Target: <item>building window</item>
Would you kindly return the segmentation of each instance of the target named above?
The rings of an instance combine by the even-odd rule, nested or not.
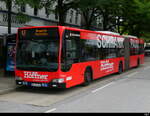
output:
[[[76,11],[75,22],[77,25],[78,21],[79,13],[80,12]]]
[[[38,14],[38,10],[36,6],[34,9],[34,15],[37,16]]]
[[[50,13],[49,14],[49,9],[47,8],[45,8],[45,12],[47,19],[49,17]]]
[[[72,23],[73,21],[73,12],[74,14],[73,10],[70,10],[70,15],[69,22]]]
[[[55,20],[58,20],[59,18],[58,14],[59,13],[55,12]]]
[[[21,11],[22,12],[26,12],[26,6],[25,5],[21,5],[21,9],[20,7]]]

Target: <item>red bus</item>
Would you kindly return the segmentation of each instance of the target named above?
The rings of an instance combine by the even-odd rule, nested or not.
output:
[[[17,37],[16,56],[15,76],[16,82],[19,85],[31,86],[36,87],[46,87],[65,88],[69,88],[81,84],[85,85],[89,85],[91,81],[102,77],[108,75],[115,73],[121,73],[125,70],[133,66],[138,66],[143,63],[144,57],[143,53],[144,45],[143,40],[135,38],[134,37],[135,41],[119,35],[113,34],[108,34],[101,32],[91,31],[61,26],[42,26],[38,27],[29,27],[19,28]],[[127,62],[130,66],[124,66]],[[136,51],[136,53],[132,54],[133,51]]]

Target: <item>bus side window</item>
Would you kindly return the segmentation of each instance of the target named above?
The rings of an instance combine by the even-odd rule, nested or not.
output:
[[[86,39],[88,40],[81,40],[80,43],[80,50],[81,48],[80,53],[80,58],[81,62],[90,61],[99,60],[99,57],[97,45],[97,41],[95,40],[90,40]]]
[[[80,33],[79,32],[66,30],[63,42],[63,48],[62,53],[63,51],[62,56],[62,70],[66,72],[67,70],[68,72],[71,67],[73,63],[78,63],[79,61],[79,47],[80,37],[73,36],[73,34],[76,35],[74,34],[79,34],[80,36]]]
[[[66,59],[73,63],[79,62],[76,60],[78,59],[77,54],[77,45],[76,40],[72,39],[73,40],[66,40]]]

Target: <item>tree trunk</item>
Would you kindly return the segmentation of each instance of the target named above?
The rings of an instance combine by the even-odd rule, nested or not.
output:
[[[92,25],[92,23],[94,20],[94,9],[88,9],[88,8],[84,11],[82,11],[82,17],[81,21],[82,19],[81,26],[85,29],[90,30]]]
[[[107,29],[108,24],[108,20],[107,15],[103,15],[103,30],[106,31]]]
[[[64,17],[65,19],[65,14],[63,6],[63,0],[58,0],[58,9],[59,23],[57,23],[61,26],[64,26],[65,25],[65,21]]]
[[[12,0],[7,0],[7,4],[6,2],[8,9],[8,34],[11,34],[11,17],[12,5]]]

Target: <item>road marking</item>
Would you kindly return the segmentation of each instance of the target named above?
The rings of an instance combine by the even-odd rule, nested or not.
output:
[[[150,69],[150,66],[146,67],[145,66],[144,70]]]
[[[112,83],[106,84],[106,85],[96,89],[91,92],[94,93],[95,93],[111,85],[115,83],[114,82],[110,82]]]
[[[135,71],[137,72],[134,72],[130,74],[127,75],[127,77],[131,77],[139,73],[140,72]]]
[[[94,93],[98,92],[98,91],[103,89],[117,82],[113,82],[106,84],[106,85],[92,91],[92,93]],[[135,71],[137,72],[134,72],[130,74],[127,75],[127,77],[131,77],[139,73],[140,72]],[[127,78],[123,79],[120,80],[124,80],[123,81],[127,79]],[[150,67],[149,66],[149,68],[150,68]]]
[[[46,113],[50,113],[56,110],[56,108],[52,108],[54,109],[51,109],[45,112]]]

